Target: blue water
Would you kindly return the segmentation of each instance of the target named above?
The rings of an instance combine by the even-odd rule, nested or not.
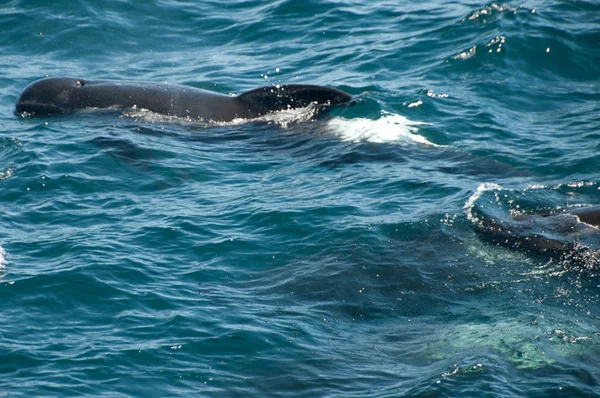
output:
[[[600,396],[600,240],[587,239],[585,261],[570,261],[573,252],[558,259],[490,243],[476,228],[474,216],[507,218],[514,213],[600,205],[600,4],[595,1],[529,1],[499,4],[462,0],[457,2],[257,1],[71,1],[9,0],[0,7],[0,393],[10,396],[279,396],[283,397],[508,396]],[[122,79],[189,85],[232,95],[269,84],[306,83],[333,86],[355,95],[360,103],[315,120],[299,111],[255,121],[205,126],[145,112],[85,112],[57,117],[23,118],[12,113],[17,96],[28,83],[45,76]]]

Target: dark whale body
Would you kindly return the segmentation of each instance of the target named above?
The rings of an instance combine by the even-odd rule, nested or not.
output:
[[[539,214],[523,215],[515,217],[515,221],[526,222],[533,222],[537,219],[542,218],[555,217],[559,215],[572,215],[577,217],[579,221],[595,227],[600,229],[600,206],[590,206],[559,212],[552,212],[543,214]]]
[[[25,88],[17,100],[15,110],[17,114],[23,115],[42,116],[67,113],[88,108],[113,109],[125,109],[132,108],[145,109],[159,114],[205,121],[226,122],[239,118],[250,119],[256,118],[272,112],[315,105],[321,110],[333,105],[349,102],[352,98],[350,94],[333,88],[313,85],[281,85],[258,88],[234,97],[218,93],[186,86],[106,80],[89,80],[65,77],[54,77],[39,80],[32,83]]]
[[[524,252],[567,261],[572,264],[582,265],[586,268],[597,268],[600,264],[600,206],[590,206],[581,208],[520,215],[502,220],[482,215],[477,216],[476,229],[485,240],[495,245],[517,249]]]

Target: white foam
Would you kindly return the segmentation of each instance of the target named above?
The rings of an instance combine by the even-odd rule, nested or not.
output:
[[[317,107],[312,104],[303,108],[292,108],[287,110],[283,110],[276,112],[270,113],[253,120],[276,124],[283,128],[287,128],[291,124],[307,122],[313,119],[316,115]]]
[[[142,108],[134,107],[122,113],[121,117],[135,119],[136,121],[140,121],[150,123],[175,123],[185,125],[209,124],[202,119],[199,120],[188,117],[170,116],[158,113]]]
[[[14,172],[14,169],[10,168],[9,168],[4,171],[1,171],[0,169],[0,180],[8,178],[12,176]]]
[[[400,115],[382,112],[382,116],[376,120],[361,118],[357,118],[347,119],[339,117],[335,117],[329,120],[327,124],[328,129],[345,141],[355,142],[359,142],[363,141],[377,143],[416,144],[420,144],[432,146],[439,146],[420,135],[416,134],[418,130],[417,126],[425,123],[412,121]]]
[[[452,57],[454,59],[459,59],[464,60],[468,59],[472,57],[476,54],[476,46],[473,46],[468,50],[460,53]]]
[[[230,121],[222,122],[202,119],[195,119],[190,117],[170,116],[160,114],[141,108],[135,108],[122,114],[123,117],[127,117],[146,122],[153,123],[171,123],[199,125],[208,127],[213,126],[236,126],[252,122],[263,122],[275,124],[283,128],[287,128],[291,124],[306,122],[314,118],[317,109],[313,104],[303,108],[293,108],[267,114],[261,117],[249,119],[243,118],[236,118]]]
[[[0,245],[0,269],[4,269],[6,264],[6,253],[2,247]]]

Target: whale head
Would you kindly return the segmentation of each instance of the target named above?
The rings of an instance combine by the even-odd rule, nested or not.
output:
[[[58,114],[68,112],[73,110],[73,97],[77,89],[84,86],[86,84],[81,80],[73,78],[58,77],[56,78],[48,78],[36,81],[27,86],[20,95],[16,103],[15,112],[20,115],[26,114],[33,115],[47,115]]]

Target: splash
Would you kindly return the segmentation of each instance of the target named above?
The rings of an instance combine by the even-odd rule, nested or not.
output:
[[[469,49],[458,54],[452,57],[452,59],[458,59],[463,60],[468,59],[472,57],[476,54],[476,46],[474,46]]]
[[[493,2],[492,4],[484,6],[484,7],[473,12],[466,17],[461,20],[461,22],[474,21],[480,23],[486,23],[490,22],[494,20],[499,16],[507,12],[517,13],[517,8],[512,6],[508,4],[503,4],[499,5]]]
[[[0,170],[0,180],[8,178],[12,176],[14,172],[14,170],[13,168],[9,168],[5,170],[4,171]]]
[[[412,121],[400,115],[386,112],[382,112],[380,119],[354,118],[348,119],[340,117],[334,117],[327,121],[324,126],[325,130],[332,133],[345,141],[355,142],[392,143],[403,145],[418,144],[429,146],[440,146],[415,133],[419,130],[417,126],[425,123]],[[292,125],[314,121],[319,111],[319,106],[309,106],[302,108],[297,108],[270,113],[260,117],[252,119],[239,118],[226,122],[218,122],[171,116],[167,116],[143,109],[135,109],[123,113],[122,117],[133,118],[137,121],[152,123],[171,123],[209,127],[214,126],[236,126],[248,123],[262,123],[273,124],[285,129]]]
[[[475,222],[479,220],[473,213],[473,209],[475,204],[478,200],[485,192],[490,191],[499,191],[503,188],[497,184],[493,183],[483,183],[478,186],[477,190],[474,194],[470,196],[463,207],[467,216],[470,221]]]
[[[0,270],[4,269],[6,264],[6,253],[2,247],[0,245]]]
[[[415,133],[418,131],[417,126],[425,123],[412,121],[400,115],[383,112],[381,118],[375,120],[363,118],[359,118],[347,119],[339,117],[332,118],[327,124],[327,128],[343,140],[353,142],[394,143],[403,145],[412,144],[420,144],[430,146],[439,146],[429,141],[424,137]]]
[[[293,108],[267,114],[261,117],[249,119],[243,118],[238,118],[225,122],[219,122],[211,120],[197,119],[188,117],[170,116],[156,113],[149,110],[140,108],[131,110],[123,113],[122,117],[132,118],[138,121],[150,123],[174,123],[184,125],[191,125],[208,127],[215,126],[237,126],[249,123],[261,123],[274,124],[282,128],[286,128],[293,124],[307,122],[313,120],[319,109],[317,106],[309,106],[302,108]]]
[[[309,122],[314,119],[318,112],[318,107],[313,105],[302,108],[296,108],[270,113],[253,120],[260,122],[263,122],[275,124],[283,128],[286,128],[293,124]]]

